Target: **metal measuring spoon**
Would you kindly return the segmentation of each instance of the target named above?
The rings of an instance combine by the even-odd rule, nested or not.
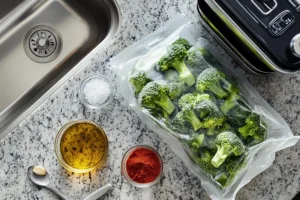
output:
[[[68,200],[68,198],[62,194],[61,193],[59,190],[54,187],[50,185],[50,181],[49,176],[46,170],[44,171],[46,172],[45,175],[38,175],[33,172],[33,169],[37,166],[30,166],[28,169],[27,174],[28,178],[34,183],[37,185],[46,187],[52,191],[58,196],[62,199],[64,200]]]
[[[33,169],[37,166],[30,166],[28,169],[27,174],[30,180],[37,185],[46,187],[51,190],[56,194],[62,199],[64,200],[68,200],[68,198],[62,194],[61,193],[61,192],[52,186],[50,184],[49,176],[47,172],[43,167],[43,169],[45,173],[41,175],[39,175],[33,172]],[[106,185],[87,196],[84,200],[96,200],[101,197],[105,194],[110,190],[112,189],[112,185],[110,184],[108,184]],[[41,166],[40,168],[42,168]]]

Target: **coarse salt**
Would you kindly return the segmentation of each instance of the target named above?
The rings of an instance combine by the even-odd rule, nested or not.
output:
[[[101,79],[93,79],[91,80],[85,84],[85,86],[83,90],[84,95],[89,104],[94,105],[100,105],[102,104],[108,99],[111,92],[110,89],[109,84],[105,81]]]

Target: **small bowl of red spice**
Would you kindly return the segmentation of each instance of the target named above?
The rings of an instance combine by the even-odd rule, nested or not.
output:
[[[123,175],[128,182],[137,187],[145,188],[153,185],[158,182],[162,174],[163,168],[163,163],[161,157],[157,151],[153,148],[149,146],[144,145],[140,145],[131,148],[126,152],[122,160],[122,164],[121,168]]]

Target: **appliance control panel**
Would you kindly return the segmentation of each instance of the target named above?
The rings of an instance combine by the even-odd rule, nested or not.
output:
[[[298,63],[300,67],[300,0],[215,0],[226,13],[245,34],[270,57],[286,64],[284,65],[292,68]]]
[[[285,32],[295,21],[295,17],[287,10],[285,11],[284,11],[274,18],[269,24],[269,29],[271,33],[275,36],[279,36]]]

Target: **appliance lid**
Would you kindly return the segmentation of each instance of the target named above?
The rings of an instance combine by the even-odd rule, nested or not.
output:
[[[296,37],[300,32],[300,14],[297,10],[300,6],[296,7],[291,4],[291,0],[280,0],[282,1],[274,0],[205,0],[206,3],[215,8],[213,9],[223,21],[228,20],[231,24],[226,25],[236,33],[238,38],[240,33],[236,32],[239,28],[245,35],[243,42],[248,42],[251,40],[255,45],[248,47],[253,49],[257,45],[261,55],[265,54],[270,60],[276,63],[275,66],[281,66],[275,71],[282,71],[286,73],[288,71],[295,71],[300,69],[300,37]],[[231,18],[231,21],[223,18]],[[222,16],[219,14],[225,14]],[[238,29],[236,29],[235,24]]]

